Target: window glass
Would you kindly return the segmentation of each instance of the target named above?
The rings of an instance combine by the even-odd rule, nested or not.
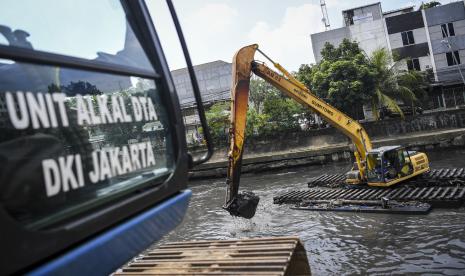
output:
[[[442,37],[444,38],[448,36],[447,28],[446,24],[442,24],[441,27]]]
[[[408,31],[407,34],[409,44],[413,44],[415,43],[413,33],[412,31]]]
[[[450,52],[446,53],[446,57],[448,66],[452,66],[454,65],[461,64],[460,56],[458,51],[453,51],[455,52]]]
[[[451,51],[450,53],[449,51],[447,54],[446,52],[446,57],[448,66],[450,66],[454,65],[454,61],[452,55]]]
[[[414,58],[412,59],[408,59],[407,62],[407,67],[409,71],[412,70],[420,71],[421,70],[419,60],[418,58]]]
[[[419,60],[417,57],[416,59],[412,59],[414,67],[415,70],[420,71],[421,69],[420,65]]]
[[[455,61],[454,59],[455,64],[461,64],[460,56],[458,51],[454,51]]]
[[[0,44],[54,53],[115,64],[141,68],[153,71],[151,66],[139,43],[136,39],[133,31],[127,22],[123,8],[119,0],[104,0],[100,1],[84,0],[77,1],[67,0],[43,0],[39,1],[31,0],[2,0],[0,4]]]
[[[381,182],[384,180],[383,175],[383,169],[381,161],[381,156],[377,153],[369,153],[367,156],[367,168],[368,166],[367,175],[367,180],[370,182]]]
[[[448,23],[448,26],[449,36],[455,36],[455,32],[454,28],[453,23]]]
[[[40,65],[0,59],[0,204],[15,220],[31,229],[41,229],[54,226],[73,216],[133,193],[162,183],[173,170],[174,164],[171,130],[166,109],[162,102],[159,88],[156,84],[157,79],[148,79],[127,75],[94,72],[57,66]],[[115,64],[145,69],[154,72],[141,46],[127,22],[123,8],[119,1],[60,1],[46,0],[42,1],[2,1],[0,5],[0,44],[43,51],[82,58],[92,61],[107,62],[109,69]]]
[[[402,40],[404,46],[407,45],[408,45],[408,40],[406,32],[402,32],[401,34]]]
[[[406,31],[408,32],[403,32],[401,33],[402,41],[404,46],[416,43],[414,41],[413,32],[411,31]]]
[[[171,69],[171,74],[181,107],[185,129],[185,136],[189,152],[195,157],[202,155],[206,152],[206,142],[201,125],[200,119],[191,81],[184,58],[183,52],[166,1],[152,0],[147,0],[146,3],[157,30],[157,34],[162,45],[165,56]],[[194,69],[204,104],[208,106],[207,102],[229,99],[229,92],[231,80],[231,64],[219,61],[198,66],[194,66]],[[181,16],[179,19],[185,35],[188,45],[193,42],[189,35],[189,31],[192,26],[186,24],[186,18]],[[216,74],[214,77],[207,73],[211,71]],[[206,86],[207,81],[211,83],[210,87]],[[192,2],[193,7],[196,5]]]
[[[0,199],[5,209],[17,220],[33,228],[39,228],[55,223],[73,214],[149,185],[153,185],[171,172],[173,166],[170,130],[165,109],[160,100],[160,93],[153,80],[55,67],[35,65],[1,60],[0,65]]]
[[[409,71],[413,70],[413,63],[411,59],[409,59],[405,62],[407,62],[407,67]]]
[[[441,27],[442,34],[443,38],[451,36],[455,36],[455,32],[454,28],[453,23],[449,23],[445,24],[442,24]]]

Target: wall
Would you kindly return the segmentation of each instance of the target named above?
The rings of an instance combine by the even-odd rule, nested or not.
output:
[[[227,100],[230,98],[230,91],[232,71],[232,65],[233,64],[218,60],[213,62],[197,65],[193,67],[198,81],[199,87],[204,103],[208,103]],[[186,68],[171,71],[172,74],[177,93],[180,100],[181,107],[192,106],[195,101],[188,72]]]
[[[412,31],[415,43],[415,44],[426,43],[427,43],[427,38],[425,28],[421,28],[413,29]],[[403,47],[404,47],[401,35],[401,32],[397,32],[399,33],[394,33],[389,35],[389,38],[392,49]]]
[[[454,21],[461,20],[465,18],[465,14],[464,3],[462,0],[457,2],[451,3],[446,5],[442,5],[427,9],[425,11],[428,26],[436,25],[441,24],[448,22]]]
[[[359,42],[359,45],[366,53],[369,57],[375,50],[382,48],[388,49],[388,47],[384,29],[383,20],[375,20],[375,21],[356,24],[349,27],[350,29],[351,38]]]
[[[460,73],[456,65],[448,66],[446,57],[446,53],[442,53],[440,54],[435,54],[434,57],[437,69],[437,75],[439,81],[447,83],[457,83],[461,82],[461,78]],[[461,63],[460,67],[465,76],[465,49],[464,49],[458,51],[462,65]]]
[[[333,127],[325,129],[293,133],[277,134],[271,137],[251,138],[247,139],[243,159],[241,173],[263,171],[303,165],[322,164],[342,160],[353,160],[353,149],[349,140]],[[364,127],[373,139],[376,147],[380,146],[401,144],[413,150],[425,151],[437,148],[458,147],[464,148],[465,142],[465,109],[459,109],[408,117],[404,120],[394,119],[365,123]],[[210,161],[197,167],[189,175],[194,178],[219,177],[225,177],[228,163],[226,146],[215,149],[214,155]],[[451,129],[455,131],[444,131]]]
[[[458,50],[462,64],[461,66],[462,70],[465,69],[465,41],[465,9],[463,1],[460,1],[424,10],[426,21],[428,27],[432,50],[436,68],[437,80],[446,84],[449,83],[456,83],[461,82],[461,78],[456,66],[448,66],[445,53],[450,51],[443,41],[448,40],[454,50]],[[441,24],[445,24],[447,23],[453,23],[454,26],[455,36],[443,38],[441,28]]]
[[[427,132],[444,129],[465,128],[465,109],[458,109],[456,110],[442,111],[413,116],[408,116],[403,120],[394,118],[379,121],[375,121],[363,123],[364,127],[371,138],[386,138],[418,132]],[[294,148],[308,148],[323,147],[340,144],[347,144],[350,142],[348,138],[332,127],[324,129],[304,131],[295,133],[285,133],[273,135],[272,137],[250,138],[246,140],[246,151],[249,153],[270,153],[274,151],[287,151]]]
[[[337,46],[341,43],[344,38],[350,39],[350,32],[348,27],[339,28],[323,32],[311,34],[311,39],[313,51],[314,56],[317,63],[321,61],[322,57],[320,52],[326,42],[328,42],[335,46]]]
[[[418,57],[420,65],[420,70],[423,71],[427,70],[432,68],[431,58],[427,56],[420,56],[422,57]],[[401,60],[395,65],[397,70],[403,70],[407,71],[408,69],[406,60]]]

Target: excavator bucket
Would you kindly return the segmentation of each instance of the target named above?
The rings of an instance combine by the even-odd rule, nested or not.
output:
[[[271,238],[258,238],[235,240],[208,240],[170,243],[162,245],[157,249],[149,251],[144,256],[125,266],[114,274],[119,276],[128,275],[277,275],[311,275],[310,269],[305,249],[298,237],[275,237]]]
[[[233,216],[241,217],[249,219],[255,215],[256,211],[259,201],[259,197],[252,192],[245,191],[239,193],[235,198],[225,209]]]

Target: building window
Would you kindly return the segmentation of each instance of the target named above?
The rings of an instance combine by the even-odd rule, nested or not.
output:
[[[452,56],[452,52],[450,52],[446,53],[446,57],[448,66],[452,66],[454,65],[461,64],[459,53],[458,51],[454,51]],[[455,59],[454,57],[455,55]]]
[[[451,36],[455,36],[455,32],[454,28],[453,23],[449,23],[445,24],[442,24],[441,27],[442,34],[443,38]]]
[[[408,59],[407,62],[407,67],[409,71],[414,70],[419,71],[421,70],[419,60],[418,58],[414,58],[412,59]]]
[[[403,45],[405,46],[410,45],[415,43],[413,33],[412,31],[406,31],[401,33]]]

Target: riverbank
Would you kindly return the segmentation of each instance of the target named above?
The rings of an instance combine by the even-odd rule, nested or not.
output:
[[[351,160],[353,155],[350,142],[346,140],[346,142],[326,144],[319,146],[300,147],[290,148],[288,150],[276,151],[265,153],[247,153],[247,148],[244,154],[242,169],[242,173],[258,172],[307,165],[319,165],[331,162],[346,160]],[[376,137],[372,140],[374,147],[393,145],[402,145],[411,150],[430,150],[446,148],[465,148],[465,128],[454,128],[452,129],[443,129],[432,131],[422,131],[387,137]],[[210,161],[195,168],[190,174],[190,179],[203,178],[225,177],[227,168],[227,155],[225,150],[216,153]],[[288,143],[292,144],[292,141],[280,141],[280,143]]]

